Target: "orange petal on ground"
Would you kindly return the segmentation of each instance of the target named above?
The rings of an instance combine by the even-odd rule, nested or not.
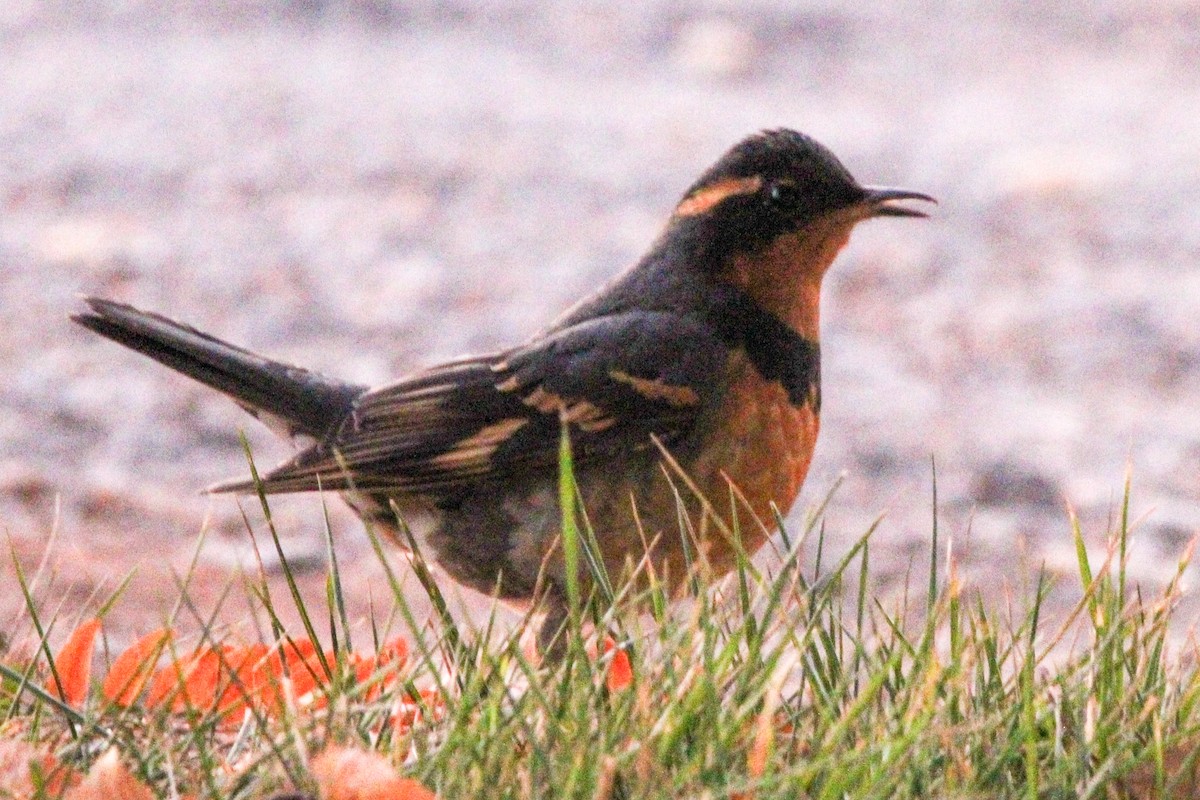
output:
[[[628,653],[623,649],[617,649],[614,641],[609,637],[605,637],[603,644],[604,652],[607,653],[616,650],[609,665],[606,680],[607,689],[611,692],[617,692],[628,688],[633,682],[633,673],[630,659]]]
[[[399,637],[384,645],[376,659],[380,665],[389,664],[395,662],[397,667],[401,667],[407,662],[409,650],[406,639]]]
[[[328,701],[323,690],[327,682],[321,656],[332,666],[338,655],[332,651],[320,653],[308,639],[298,639],[270,647],[266,645],[204,647],[159,669],[150,679],[145,704],[150,709],[169,701],[171,711],[177,713],[191,708],[203,711],[215,710],[223,716],[223,723],[238,725],[248,705],[268,716],[277,716],[284,712],[284,686],[299,707],[311,710],[324,707]],[[373,656],[350,654],[350,663],[359,681],[366,681],[379,669],[386,665],[402,666],[408,659],[408,645],[404,639],[395,639]],[[389,675],[369,693],[371,698],[377,697],[383,687],[395,685],[396,675]]]
[[[355,672],[356,682],[361,684],[367,682],[378,672],[386,667],[391,669],[385,677],[370,687],[365,696],[366,701],[378,699],[384,690],[395,685],[399,671],[408,660],[408,642],[402,638],[398,638],[383,646],[377,653],[370,655],[355,653],[350,654],[350,662]]]
[[[109,702],[122,706],[127,706],[134,702],[141,693],[153,674],[155,663],[172,636],[171,629],[163,628],[150,633],[142,637],[118,656],[112,665],[102,686],[102,694]]]
[[[149,708],[156,707],[166,700],[170,700],[170,710],[177,713],[192,709],[204,711],[214,708],[218,698],[217,692],[220,682],[223,662],[228,660],[228,652],[234,649],[230,646],[223,645],[219,647],[204,647],[181,659],[174,661],[156,672],[150,683],[145,705]]]
[[[68,764],[63,764],[52,754],[47,754],[40,760],[40,766],[44,783],[46,797],[59,797],[63,795],[67,788],[78,784],[84,776]]]
[[[407,697],[394,704],[390,720],[393,727],[399,734],[410,729],[428,713],[435,722],[444,718],[446,706],[444,698],[439,692],[433,689],[421,689],[418,697]]]
[[[72,633],[55,658],[54,664],[58,682],[52,674],[46,686],[47,691],[73,706],[81,706],[86,699],[90,680],[92,658],[94,650],[95,637],[100,627],[100,620],[93,618],[81,624]]]
[[[436,795],[417,781],[400,777],[390,763],[379,754],[355,748],[334,747],[327,749],[311,761],[311,772],[320,789],[320,796],[328,800],[437,800]]]
[[[284,706],[283,683],[284,677],[283,660],[276,648],[269,648],[265,645],[252,645],[251,648],[262,648],[259,657],[249,665],[250,673],[249,687],[251,699],[263,713],[269,716],[281,713]]]
[[[316,689],[325,684],[325,673],[315,647],[307,638],[281,642],[277,647],[256,644],[231,654],[229,661],[246,688],[250,701],[263,713],[273,717],[283,713],[285,685],[290,696],[305,707],[322,707],[325,699]],[[228,688],[222,698],[222,703],[241,694],[234,684]],[[330,665],[336,661],[336,654],[331,651],[323,654]]]
[[[237,655],[237,648],[230,645],[222,645],[206,649],[200,655],[184,683],[184,691],[172,708],[179,710],[189,707],[207,711],[217,709],[224,696],[228,680],[228,666]]]
[[[159,669],[153,674],[145,700],[145,705],[149,710],[160,706],[165,700],[170,699],[184,682],[192,660],[192,655],[181,658],[175,657],[165,666]]]
[[[379,668],[379,664],[377,658],[373,656],[366,656],[356,653],[350,653],[350,664],[354,671],[356,683],[361,685],[369,681]],[[374,684],[369,688],[363,697],[368,702],[376,700],[382,693],[383,685],[382,681]]]
[[[769,756],[773,746],[775,730],[771,720],[767,718],[761,718],[758,723],[755,738],[747,754],[747,775],[754,779],[761,779],[765,773]]]
[[[290,663],[294,661],[298,663],[315,656],[316,652],[316,648],[310,640],[305,638],[299,639],[285,639],[279,644],[280,652],[283,654],[284,660]]]
[[[769,757],[773,749],[776,730],[777,714],[765,712],[758,715],[755,722],[754,739],[747,752],[747,775],[751,780],[758,781],[762,779],[766,771]],[[752,790],[731,795],[731,800],[753,800],[756,793]]]
[[[300,639],[293,642],[285,642],[281,647],[288,670],[288,676],[291,680],[292,695],[301,707],[313,709],[324,707],[328,700],[322,689],[328,680],[316,647],[308,639]],[[326,664],[333,665],[336,661],[336,654],[332,650],[322,653]]]
[[[52,753],[44,752],[34,745],[21,739],[0,732],[0,797],[8,798],[34,797],[34,770],[38,772],[47,797],[60,797],[67,786],[78,783],[81,776],[68,766],[61,764]]]
[[[226,653],[224,690],[218,702],[218,710],[234,718],[239,716],[246,706],[261,702],[260,693],[256,691],[256,677],[269,653],[269,649],[264,644],[253,644],[245,647],[234,648]]]
[[[114,746],[108,750],[93,766],[81,783],[66,793],[65,800],[154,800],[154,795],[148,787],[136,779],[120,761],[117,750]]]

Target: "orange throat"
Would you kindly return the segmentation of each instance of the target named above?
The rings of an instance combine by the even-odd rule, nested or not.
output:
[[[752,255],[734,256],[725,267],[721,278],[743,290],[758,304],[785,322],[798,333],[815,343],[819,338],[820,291],[824,275],[840,251],[848,243],[851,231],[857,219],[838,214],[832,214],[798,231],[780,236],[764,250]]]
[[[697,465],[696,473],[717,476],[704,487],[710,499],[729,496],[729,481],[757,522],[743,527],[743,546],[753,553],[774,529],[774,511],[786,514],[798,495],[809,467],[819,429],[819,405],[813,402],[797,403],[778,382],[766,379],[743,357],[731,363],[729,397],[718,415],[722,425]],[[849,239],[851,229],[861,216],[833,214],[794,233],[781,236],[756,254],[731,258],[720,277],[747,293],[751,299],[813,344],[819,341],[820,291],[824,274]],[[733,557],[718,545],[714,557]]]

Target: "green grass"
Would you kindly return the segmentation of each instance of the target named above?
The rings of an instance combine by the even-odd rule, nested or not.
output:
[[[398,683],[376,698],[369,695],[382,676],[358,684],[349,671],[350,631],[331,545],[326,608],[306,607],[299,594],[273,599],[264,581],[249,587],[277,639],[322,637],[338,655],[320,667],[332,680],[328,707],[270,718],[250,716],[237,730],[223,730],[216,715],[198,708],[182,714],[106,707],[97,695],[82,709],[66,710],[39,689],[48,674],[45,664],[6,664],[0,690],[0,731],[55,749],[62,760],[84,768],[115,743],[137,775],[165,799],[184,791],[208,798],[262,797],[284,787],[310,788],[307,760],[330,741],[377,750],[444,798],[1032,798],[1191,797],[1199,687],[1193,662],[1170,655],[1168,629],[1179,580],[1148,600],[1126,581],[1127,513],[1107,535],[1107,560],[1091,563],[1078,524],[1073,525],[1082,600],[1068,620],[1044,620],[1045,579],[1016,616],[994,611],[990,599],[962,591],[932,529],[929,582],[912,601],[871,596],[869,533],[833,565],[801,563],[806,540],[824,537],[819,512],[805,528],[775,539],[780,555],[765,572],[744,561],[734,574],[677,603],[653,585],[636,591],[604,575],[568,587],[572,605],[562,659],[551,665],[532,664],[520,629],[504,630],[492,616],[469,626],[455,622],[419,557],[416,572],[438,611],[433,621],[416,617],[391,566],[397,556],[371,535],[391,582],[397,624],[413,654]],[[575,502],[568,447],[563,448],[564,549],[571,561],[595,569],[594,540]],[[614,690],[605,684],[612,653],[595,656],[594,632],[610,635],[631,657],[633,684]],[[445,710],[426,709],[410,727],[388,724],[395,700],[432,687],[445,701]],[[40,613],[55,602],[29,596],[29,631],[9,631],[8,639],[43,642],[53,622]],[[284,601],[299,605],[304,630],[286,631],[275,610]],[[204,637],[215,638],[211,613],[193,608],[183,580],[179,608],[206,620]],[[395,633],[383,617],[370,621],[374,647]],[[269,538],[277,542],[264,497]]]

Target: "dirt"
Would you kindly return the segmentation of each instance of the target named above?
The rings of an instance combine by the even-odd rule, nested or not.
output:
[[[996,600],[1021,591],[1041,564],[1065,579],[1052,607],[1069,607],[1074,553],[1066,507],[1074,508],[1098,557],[1130,472],[1135,530],[1129,571],[1148,591],[1163,584],[1200,523],[1200,325],[1198,145],[1200,7],[1190,2],[1096,2],[1083,11],[1049,2],[871,2],[523,3],[477,2],[28,3],[0,7],[0,522],[18,559],[32,573],[51,544],[39,592],[44,614],[84,614],[131,569],[137,572],[110,620],[119,641],[165,620],[205,529],[191,586],[198,615],[210,614],[239,568],[256,564],[237,502],[198,494],[208,482],[246,472],[239,432],[244,429],[261,464],[285,457],[289,451],[225,400],[67,323],[83,292],[155,309],[262,352],[360,382],[380,382],[438,359],[506,345],[531,334],[574,299],[636,259],[688,183],[735,140],[762,127],[793,126],[830,145],[861,181],[927,190],[941,201],[931,221],[881,220],[862,227],[828,279],[823,317],[824,401],[822,439],[792,527],[845,475],[826,512],[826,553],[841,553],[881,514],[871,557],[874,584],[886,593],[928,562],[935,464],[940,531],[968,585]],[[356,620],[391,597],[360,526],[334,501],[330,517]],[[322,508],[315,498],[286,498],[273,508],[310,598],[323,598]],[[0,631],[21,612],[9,558],[0,570]],[[217,616],[237,626],[245,607],[233,598]],[[251,503],[244,503],[265,550],[272,549]],[[1197,606],[1188,594],[1179,622],[1190,625]]]

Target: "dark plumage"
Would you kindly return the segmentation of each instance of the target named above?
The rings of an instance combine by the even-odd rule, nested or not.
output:
[[[829,151],[805,135],[782,129],[750,137],[731,149],[688,190],[650,251],[629,270],[522,346],[439,365],[375,390],[348,384],[254,355],[176,322],[95,297],[75,321],[219,390],[283,434],[311,436],[315,443],[261,478],[267,493],[339,489],[364,517],[395,530],[397,510],[444,569],[460,582],[513,599],[528,599],[541,580],[553,611],[562,607],[563,564],[554,547],[559,525],[554,493],[560,425],[569,424],[582,494],[608,568],[614,574],[646,553],[675,586],[684,577],[675,498],[655,438],[726,518],[730,482],[762,525],[741,524],[743,548],[752,552],[766,540],[776,508],[785,514],[798,493],[815,443],[821,401],[817,311],[821,278],[857,222],[873,216],[924,216],[895,201],[932,199],[918,192],[861,187]],[[719,572],[733,564],[734,545],[715,536],[707,542],[709,560]],[[251,482],[240,479],[215,486],[212,491],[251,492]]]

